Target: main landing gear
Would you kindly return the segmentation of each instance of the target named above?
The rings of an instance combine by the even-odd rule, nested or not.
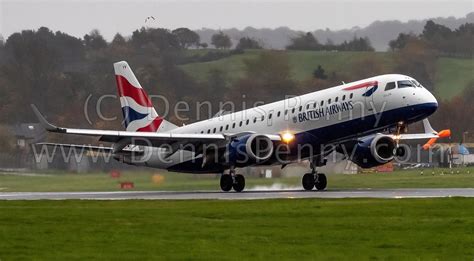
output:
[[[313,190],[311,189],[316,188],[316,190],[324,190],[327,186],[327,179],[325,174],[319,173],[307,173],[303,175],[302,182],[303,188],[308,191]]]
[[[233,188],[236,192],[240,192],[244,190],[245,186],[245,179],[243,175],[239,174],[235,174],[235,170],[231,169],[229,174],[222,174],[220,180],[220,185],[222,190],[226,192],[230,191]]]
[[[316,190],[325,190],[327,186],[327,179],[325,174],[321,173],[317,173],[312,163],[311,165],[312,169],[312,173],[307,173],[303,175],[302,182],[303,188],[308,191],[313,190],[311,189],[316,188]]]

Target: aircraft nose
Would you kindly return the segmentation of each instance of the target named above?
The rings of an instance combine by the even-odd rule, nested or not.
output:
[[[426,92],[424,95],[424,102],[423,106],[424,108],[424,112],[428,115],[430,115],[436,111],[438,107],[438,102],[436,98],[432,93],[427,90],[425,90]]]

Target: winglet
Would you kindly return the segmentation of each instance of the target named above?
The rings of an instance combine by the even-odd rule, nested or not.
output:
[[[428,150],[437,140],[439,138],[446,138],[451,136],[451,132],[449,129],[443,130],[439,132],[435,131],[431,126],[427,118],[423,120],[424,130],[425,128],[425,133],[432,133],[438,135],[438,138],[431,138],[426,144],[424,144],[422,148],[425,150]]]
[[[432,128],[430,123],[428,119],[429,118],[426,118],[422,121],[423,123],[425,133],[435,134],[439,133],[437,132]]]
[[[65,132],[65,129],[61,128],[58,127],[48,122],[45,118],[40,112],[34,104],[30,104],[31,107],[36,116],[40,123],[47,131],[54,132]]]

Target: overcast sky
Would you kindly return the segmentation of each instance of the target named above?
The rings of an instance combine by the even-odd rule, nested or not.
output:
[[[172,28],[185,27],[193,29],[199,29],[204,27],[217,29],[234,27],[241,29],[247,26],[259,28],[273,28],[284,26],[299,30],[310,31],[317,29],[343,29],[358,26],[365,26],[376,20],[394,20],[407,21],[411,19],[421,19],[435,17],[463,17],[468,13],[474,11],[474,0],[451,0],[447,1],[413,0],[354,0],[274,1],[253,0],[239,1],[224,0],[220,1],[199,1],[195,0],[175,1],[168,0],[114,1],[107,0],[97,1],[84,0],[80,1],[50,1],[0,0],[0,32],[6,39],[11,33],[26,29],[36,29],[41,26],[45,26],[55,31],[60,30],[69,34],[80,37],[94,29],[98,29],[109,41],[117,31],[125,35],[130,35],[132,31],[143,26]],[[156,21],[144,23],[147,16],[154,16]]]

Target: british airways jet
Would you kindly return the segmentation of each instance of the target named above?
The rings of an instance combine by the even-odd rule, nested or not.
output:
[[[163,169],[174,172],[197,173],[221,173],[220,186],[223,191],[234,190],[241,193],[245,186],[245,176],[236,173],[236,169],[249,166],[270,165],[285,165],[302,160],[309,160],[311,168],[310,172],[303,175],[302,182],[304,190],[326,190],[327,182],[325,174],[317,172],[316,168],[326,164],[328,154],[334,151],[350,154],[348,158],[361,167],[366,168],[384,164],[404,155],[406,151],[400,142],[410,139],[435,139],[440,136],[429,124],[427,117],[436,111],[438,104],[434,96],[418,82],[409,76],[397,74],[382,75],[342,85],[233,113],[222,113],[210,119],[179,127],[159,116],[154,108],[150,99],[136,78],[127,62],[123,61],[113,64],[124,118],[125,131],[113,130],[78,129],[58,127],[48,122],[33,104],[33,110],[44,127],[51,132],[99,137],[99,141],[112,143],[111,147],[47,143],[42,145],[62,146],[111,153],[114,158],[125,163]],[[425,133],[413,134],[405,134],[407,125],[419,121],[424,121]]]

